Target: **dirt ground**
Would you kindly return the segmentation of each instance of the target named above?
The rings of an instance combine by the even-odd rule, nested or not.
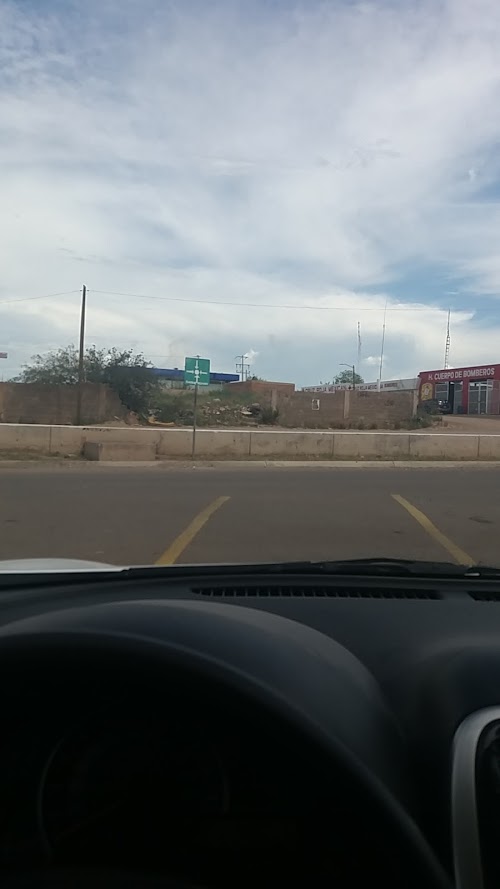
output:
[[[413,434],[444,433],[500,434],[500,416],[452,416],[443,416],[442,422],[432,426],[409,430],[402,428],[396,431],[403,433],[409,431]],[[338,432],[347,430],[323,429],[309,430],[302,427],[292,428],[276,426],[264,426],[254,423],[248,425],[230,426],[204,426],[203,429],[221,429],[225,431],[242,431],[246,429],[258,429],[262,431],[319,432]],[[117,418],[98,425],[113,427],[122,427],[126,425],[139,426],[141,421],[131,413],[124,421]],[[168,428],[176,425],[175,424],[158,424]],[[355,432],[359,431],[354,428],[346,431]],[[390,430],[379,429],[374,431],[382,432]],[[176,428],[190,428],[189,426]]]
[[[449,416],[444,416],[441,424],[437,425],[431,430],[421,429],[422,432],[430,431],[435,432],[452,433],[491,434],[500,434],[500,416],[476,416],[453,415]]]

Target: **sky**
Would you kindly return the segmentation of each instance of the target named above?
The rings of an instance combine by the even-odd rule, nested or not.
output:
[[[210,357],[214,371],[234,372],[236,356],[247,352],[254,374],[308,386],[331,380],[344,363],[354,364],[367,381],[378,377],[383,321],[386,310],[383,379],[414,376],[421,370],[443,368],[448,309],[451,313],[450,366],[500,362],[500,4],[495,0],[430,0],[395,2],[332,2],[273,0],[142,0],[0,2],[0,350],[9,354],[0,364],[0,378],[9,379],[32,355],[77,342],[82,283],[88,287],[86,344],[135,349],[158,366],[182,366],[186,355]],[[361,336],[361,360],[358,366],[358,323]]]

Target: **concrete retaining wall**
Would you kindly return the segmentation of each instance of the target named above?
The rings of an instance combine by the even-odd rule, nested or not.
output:
[[[479,455],[479,459],[500,459],[500,435],[479,435],[479,446],[478,451]]]
[[[414,434],[409,436],[409,458],[424,459],[452,459],[477,460],[479,456],[479,436],[466,434]]]
[[[51,426],[33,425],[0,424],[0,449],[7,451],[23,451],[41,453],[50,453]]]
[[[408,459],[410,435],[401,433],[347,433],[333,433],[334,444],[333,457],[339,459],[370,459],[377,458],[394,460],[403,459]]]
[[[83,449],[83,455],[85,459],[92,461],[108,462],[113,461],[117,462],[119,461],[126,462],[135,461],[148,462],[155,461],[157,456],[157,448],[154,442],[149,442],[144,438],[141,442],[130,444],[123,442],[113,442],[109,441],[101,442],[85,442]]]
[[[250,456],[263,458],[277,456],[292,458],[301,456],[328,459],[332,459],[334,437],[331,433],[305,432],[293,432],[295,433],[272,431],[251,431]]]
[[[210,459],[280,458],[284,459],[305,458],[349,460],[377,459],[400,460],[482,460],[500,459],[500,435],[482,435],[427,433],[417,434],[393,432],[333,432],[270,430],[214,430],[200,429],[196,437],[196,457]],[[192,433],[191,429],[108,427],[89,427],[0,424],[0,454],[12,452],[55,455],[71,457],[82,455],[86,442],[93,443],[120,446],[115,449],[124,453],[124,447],[144,451],[144,445],[154,456],[191,459]]]

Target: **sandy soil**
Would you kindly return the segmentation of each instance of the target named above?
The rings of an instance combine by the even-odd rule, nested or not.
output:
[[[422,432],[428,431],[448,433],[494,434],[500,434],[500,416],[472,416],[455,415],[443,417],[443,422],[430,430],[421,429]]]

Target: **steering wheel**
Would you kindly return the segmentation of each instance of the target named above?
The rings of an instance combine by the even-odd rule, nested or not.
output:
[[[209,602],[151,600],[118,602],[61,610],[11,623],[0,630],[0,673],[14,689],[13,698],[22,705],[39,706],[41,717],[47,704],[36,680],[42,677],[48,697],[61,681],[70,694],[94,687],[96,695],[106,670],[111,670],[116,681],[131,674],[146,688],[163,680],[166,687],[184,680],[225,693],[251,707],[256,719],[272,718],[282,735],[305,751],[311,763],[325,763],[325,769],[339,775],[366,810],[373,813],[372,823],[391,840],[391,852],[385,859],[386,873],[377,874],[386,889],[445,889],[451,884],[415,822],[390,786],[370,763],[371,725],[380,723],[383,707],[370,675],[350,653],[322,634],[287,619],[249,609]],[[66,870],[40,870],[6,875],[1,884],[9,889],[54,887],[128,889],[129,885],[169,889],[194,889],[191,883],[162,876],[95,869],[87,871],[69,866]],[[348,719],[356,728],[352,745],[345,733]],[[363,836],[359,836],[352,841],[362,856]]]

